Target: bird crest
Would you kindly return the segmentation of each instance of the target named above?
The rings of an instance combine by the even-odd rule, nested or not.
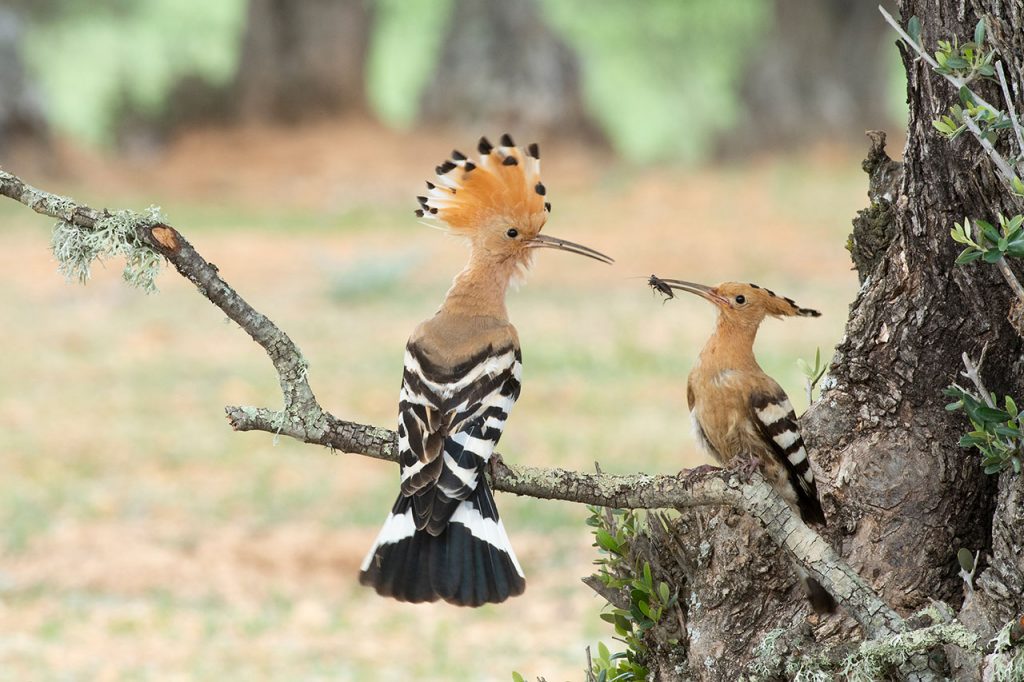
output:
[[[538,145],[534,143],[523,149],[516,146],[508,133],[501,136],[499,145],[495,147],[483,136],[478,144],[479,157],[475,162],[457,150],[453,151],[451,157],[436,167],[437,180],[427,182],[427,195],[417,197],[421,207],[415,211],[417,216],[439,222],[454,234],[472,238],[483,226],[515,226],[527,239],[539,234],[552,207],[546,198],[546,189],[540,179],[540,155]]]

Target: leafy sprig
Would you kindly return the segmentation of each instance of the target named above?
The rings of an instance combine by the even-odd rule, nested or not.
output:
[[[983,137],[991,143],[995,143],[1001,131],[1012,127],[1011,121],[1007,115],[984,104],[978,102],[973,92],[965,85],[959,89],[960,104],[952,105],[949,109],[949,113],[932,121],[932,125],[949,140],[955,139],[969,127],[964,119],[965,114],[971,118],[978,126]]]
[[[972,41],[960,44],[958,37],[954,36],[953,40],[940,40],[936,43],[938,47],[934,54],[938,66],[934,69],[939,73],[960,76],[967,82],[979,77],[991,78],[995,76],[995,69],[992,63],[995,56],[995,50],[987,50],[984,44],[986,31],[984,19],[977,21]],[[914,41],[919,43],[919,30],[920,23],[918,19],[918,38]]]
[[[963,448],[976,448],[982,455],[982,465],[986,474],[996,474],[1008,468],[1019,474],[1024,466],[1024,441],[1022,437],[1022,425],[1024,417],[1010,396],[1006,396],[1002,402],[1003,408],[996,407],[999,403],[995,394],[989,396],[991,404],[957,385],[951,385],[943,393],[954,400],[945,406],[948,411],[964,410],[974,429],[960,438],[959,445]]]
[[[639,530],[640,519],[636,511],[605,508],[590,506],[587,524],[594,528],[595,545],[601,555],[595,561],[599,568],[597,576],[604,586],[627,597],[621,605],[609,604],[611,608],[599,617],[613,625],[618,639],[628,645],[624,652],[611,653],[606,644],[598,643],[597,657],[592,660],[591,672],[596,682],[622,682],[647,679],[649,672],[646,664],[649,648],[643,641],[643,635],[657,625],[667,610],[677,602],[678,597],[666,582],[655,580],[649,562],[634,560],[631,548]]]
[[[980,258],[989,263],[994,263],[1004,256],[1024,258],[1024,215],[1019,214],[1008,218],[999,213],[997,217],[998,228],[985,220],[976,220],[974,224],[976,229],[972,231],[969,219],[965,217],[963,224],[957,222],[951,232],[952,239],[965,246],[956,259],[956,264],[966,264]]]

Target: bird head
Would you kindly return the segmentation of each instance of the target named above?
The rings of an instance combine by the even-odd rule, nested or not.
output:
[[[497,263],[507,263],[517,268],[528,266],[536,248],[556,248],[610,263],[612,259],[586,246],[540,234],[552,209],[546,198],[546,189],[540,178],[540,154],[537,144],[531,144],[524,150],[515,146],[511,137],[506,132],[496,148],[484,137],[478,143],[479,160],[472,161],[459,151],[453,151],[451,157],[436,168],[437,181],[427,183],[427,195],[418,197],[421,207],[415,211],[417,216],[438,222],[451,233],[468,239],[475,253]]]
[[[757,326],[767,316],[779,317],[790,316],[805,316],[818,317],[821,313],[815,310],[798,306],[791,298],[779,296],[770,290],[751,283],[725,282],[712,287],[687,281],[671,279],[662,279],[652,275],[648,281],[651,287],[670,298],[673,297],[672,290],[680,290],[699,296],[712,303],[718,308],[720,317],[728,322],[744,326]]]

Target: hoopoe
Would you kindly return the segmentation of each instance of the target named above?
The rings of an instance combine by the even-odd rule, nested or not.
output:
[[[415,215],[440,222],[450,233],[468,239],[472,249],[467,266],[457,275],[438,312],[415,329],[406,347],[399,405],[398,430],[402,489],[376,540],[362,564],[359,580],[382,595],[408,602],[446,601],[458,605],[473,606],[501,602],[524,591],[526,581],[496,508],[483,471],[498,442],[512,406],[520,394],[521,356],[517,331],[509,321],[504,296],[511,280],[526,271],[537,248],[556,248],[611,263],[612,259],[587,247],[540,234],[551,210],[540,176],[539,150],[536,144],[520,150],[506,133],[496,148],[484,137],[478,142],[479,160],[475,163],[458,151],[436,168],[437,180],[429,183]]]
[[[695,294],[713,303],[718,309],[717,327],[701,352],[687,379],[687,398],[694,433],[701,447],[722,465],[738,465],[742,468],[756,467],[806,523],[826,525],[826,521],[793,407],[780,385],[763,371],[754,357],[753,345],[758,328],[766,316],[821,316],[818,311],[798,306],[794,301],[754,284],[728,282],[712,287],[679,280],[662,279],[652,275],[649,281],[651,287],[670,298],[674,289]],[[812,607],[817,613],[832,613],[835,608],[834,599],[798,566],[798,572]]]

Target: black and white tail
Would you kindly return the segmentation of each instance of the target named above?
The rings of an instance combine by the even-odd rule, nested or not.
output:
[[[793,500],[804,523],[828,525],[820,502],[814,476],[809,464],[806,450],[791,403],[780,388],[776,393],[760,393],[752,395],[751,404],[754,421],[762,437],[787,472],[790,491],[780,491],[785,498]],[[816,613],[823,614],[833,613],[837,606],[833,597],[800,567],[795,566],[811,607]]]
[[[756,393],[751,396],[752,417],[763,439],[777,459],[784,466],[802,520],[806,523],[828,525],[821,505],[813,473],[810,467],[805,446],[797,422],[795,413],[786,395],[779,389],[777,393]]]
[[[361,584],[374,588],[380,595],[414,603],[442,600],[456,605],[476,607],[486,603],[498,603],[525,590],[525,578],[496,509],[492,495],[485,481],[481,481],[471,496],[461,502],[439,534],[435,535],[425,529],[417,531],[411,496],[400,495],[375,542],[362,564],[359,579]]]

